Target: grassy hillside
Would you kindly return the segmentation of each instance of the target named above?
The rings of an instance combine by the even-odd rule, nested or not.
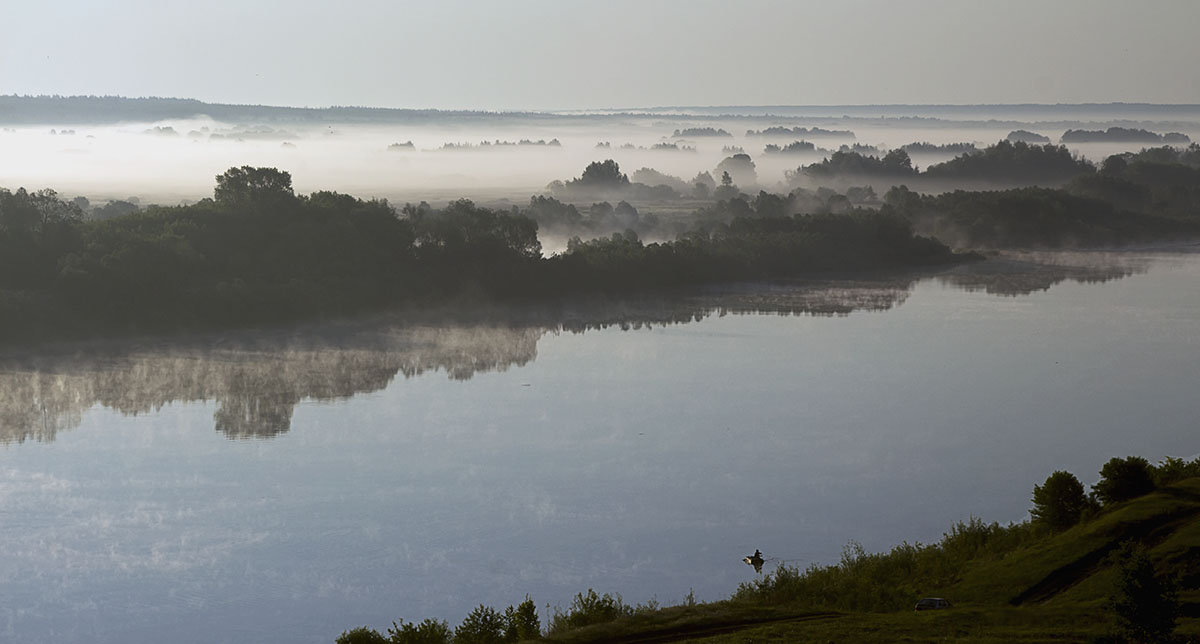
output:
[[[1158,573],[1179,578],[1182,610],[1177,635],[1180,641],[1200,641],[1200,479],[1191,478],[1136,499],[1108,507],[1088,521],[1059,534],[1044,532],[1028,524],[1002,527],[974,521],[954,527],[939,544],[924,546],[903,544],[887,554],[870,555],[850,547],[839,565],[802,571],[781,568],[752,585],[744,586],[728,601],[647,611],[613,621],[554,634],[547,640],[566,643],[699,641],[706,642],[792,642],[796,641],[909,642],[944,641],[997,642],[1103,642],[1115,625],[1107,605],[1115,574],[1109,555],[1123,542],[1134,540],[1144,546]],[[911,607],[920,596],[944,596],[955,605],[953,609],[915,613]]]

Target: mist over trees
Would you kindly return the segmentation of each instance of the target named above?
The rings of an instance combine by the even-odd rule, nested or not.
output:
[[[1152,148],[1137,153],[1111,156],[1104,161],[1098,173],[1078,176],[1064,187],[1070,193],[1106,201],[1121,209],[1148,215],[1162,215],[1179,218],[1200,218],[1200,146],[1193,144],[1186,149],[1178,149],[1170,147]]]
[[[693,128],[676,129],[673,134],[674,137],[732,137],[732,134],[725,130],[709,127],[691,127]]]
[[[905,144],[898,148],[909,154],[953,154],[957,155],[977,152],[978,150],[973,143],[962,143],[933,144],[926,142],[912,142],[914,143]]]
[[[1021,129],[1012,131],[1006,136],[1005,140],[1015,143],[1019,142],[1031,144],[1046,144],[1051,143],[1050,138],[1044,135]]]
[[[645,167],[641,177],[652,180],[664,179],[665,183],[650,185],[630,180],[628,176],[621,172],[619,164],[610,158],[601,162],[592,162],[584,170],[580,177],[563,182],[555,181],[547,186],[547,190],[557,197],[567,199],[620,200],[624,199],[653,201],[677,199],[681,195],[672,184],[676,178],[667,176]]]
[[[54,192],[0,191],[0,285],[7,290],[0,299],[0,330],[8,339],[40,334],[162,330],[265,323],[456,298],[560,297],[597,291],[621,292],[674,287],[730,279],[761,279],[804,271],[934,264],[959,260],[937,241],[914,236],[908,222],[894,215],[867,211],[836,215],[792,216],[776,197],[762,192],[752,206],[736,198],[721,206],[734,216],[671,242],[644,244],[632,229],[656,223],[626,201],[594,203],[586,212],[550,197],[533,197],[527,210],[496,211],[460,198],[439,209],[423,203],[396,209],[385,201],[360,199],[328,190],[296,196],[289,172],[242,165],[217,175],[213,198],[189,206],[151,207],[107,220],[87,220],[77,204],[59,200]],[[564,254],[543,258],[536,219],[568,225],[624,226],[627,231],[592,241],[572,240]],[[620,188],[632,185],[614,161],[591,163],[577,181],[591,187]]]
[[[914,143],[877,155],[845,149],[833,153],[821,161],[785,173],[786,180],[794,186],[805,181],[850,181],[866,179],[946,186],[958,183],[990,183],[1000,185],[1060,185],[1077,176],[1095,173],[1095,167],[1085,160],[1074,156],[1065,146],[1037,145],[1002,140],[995,144],[979,150],[972,144],[954,144],[938,145]],[[908,153],[945,153],[963,151],[952,159],[931,165],[920,171]]]
[[[719,176],[727,172],[734,183],[744,186],[756,186],[758,181],[756,166],[748,154],[734,154],[722,160],[715,168],[714,174]]]
[[[829,179],[837,177],[858,178],[876,178],[901,179],[918,174],[907,152],[898,149],[889,152],[881,158],[873,156],[867,156],[854,152],[835,152],[820,162],[800,168],[795,176],[801,174],[817,179]]]
[[[789,173],[783,190],[762,186],[754,159],[738,152],[688,180],[645,166],[628,176],[614,158],[590,162],[575,179],[554,182],[524,205],[489,208],[461,199],[438,209],[423,202],[397,209],[388,203],[327,191],[296,195],[290,173],[270,167],[236,166],[217,176],[212,198],[181,207],[141,206],[133,198],[94,205],[86,197],[63,201],[53,191],[0,190],[0,326],[11,338],[57,327],[143,330],[267,323],[323,314],[477,295],[490,298],[557,297],[576,292],[674,287],[717,279],[756,279],[798,271],[934,262],[949,256],[942,242],[961,248],[1053,248],[1112,245],[1200,237],[1200,146],[1163,146],[1108,157],[1098,169],[1061,146],[1002,141],[977,151],[964,144],[909,144],[910,151],[968,151],[920,172],[904,147],[876,156],[841,150]],[[974,182],[1004,185],[1040,183],[1065,187],[922,193],[930,185],[962,185]],[[884,231],[900,254],[891,256],[862,232],[861,225]],[[568,250],[560,256],[542,257],[546,235]],[[837,264],[814,239],[825,239],[846,261]],[[786,258],[768,240],[773,234],[795,258]],[[940,240],[936,246],[908,239],[925,236]],[[880,223],[896,221],[904,226],[887,230]]]
[[[652,168],[644,167],[632,173],[631,178],[632,182],[651,186],[666,185],[680,194],[687,194],[691,192],[692,186],[685,182],[682,178],[660,172]]]
[[[1143,241],[1192,238],[1200,232],[1197,222],[1121,211],[1110,202],[1073,195],[1063,190],[1032,187],[980,192],[957,191],[933,195],[921,195],[901,185],[884,194],[885,209],[906,216],[921,234],[931,235],[958,247],[981,248],[1017,247],[1026,248],[1061,248],[1077,246],[1115,246]]]
[[[847,130],[830,130],[817,127],[808,128],[804,127],[795,127],[773,126],[759,130],[747,130],[745,136],[750,137],[780,137],[813,138],[855,138],[854,132]]]
[[[1107,142],[1162,143],[1186,144],[1191,142],[1191,138],[1184,134],[1176,132],[1161,134],[1138,128],[1110,127],[1106,130],[1077,130],[1073,129],[1065,131],[1060,138],[1061,143]]]
[[[764,148],[764,154],[794,154],[815,152],[817,148],[812,142],[802,141],[797,141],[781,146],[774,144],[767,144]]]
[[[1085,160],[1075,158],[1065,146],[1037,145],[1003,140],[976,153],[961,155],[949,161],[929,166],[924,173],[927,177],[936,179],[985,180],[1000,182],[1061,182],[1078,175],[1094,172],[1095,168]]]

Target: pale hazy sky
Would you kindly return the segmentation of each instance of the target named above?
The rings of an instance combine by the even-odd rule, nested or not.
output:
[[[1052,0],[997,2],[958,0],[755,1],[751,0],[453,1],[346,0],[338,3],[297,0],[2,0],[5,28],[0,43],[0,94],[99,94],[188,97],[215,102],[321,106],[354,105],[488,109],[555,109],[624,106],[907,103],[1134,102],[1200,103],[1200,0]]]

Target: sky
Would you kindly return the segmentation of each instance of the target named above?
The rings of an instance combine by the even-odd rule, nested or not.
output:
[[[983,2],[970,0],[843,0],[835,1],[701,0],[512,1],[294,0],[3,0],[6,29],[0,44],[0,94],[78,94],[187,97],[212,102],[305,106],[353,105],[453,109],[573,109],[695,105],[797,105],[1129,102],[1200,103],[1200,37],[1200,0],[1076,0]]]

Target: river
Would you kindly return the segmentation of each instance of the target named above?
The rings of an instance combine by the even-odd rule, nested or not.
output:
[[[772,565],[834,563],[850,540],[879,551],[905,540],[933,541],[953,523],[974,516],[1001,523],[1026,519],[1032,487],[1057,468],[1072,471],[1089,485],[1110,456],[1195,456],[1200,405],[1200,256],[1193,248],[1166,252],[1011,254],[937,273],[842,277],[772,285],[736,285],[675,298],[573,305],[537,312],[489,311],[438,323],[432,317],[359,320],[295,330],[64,347],[14,354],[0,361],[0,640],[59,642],[331,642],[344,628],[434,617],[456,624],[480,602],[502,609],[530,595],[539,607],[566,606],[579,591],[619,592],[629,603],[722,599],[756,574],[739,559],[759,547]]]

